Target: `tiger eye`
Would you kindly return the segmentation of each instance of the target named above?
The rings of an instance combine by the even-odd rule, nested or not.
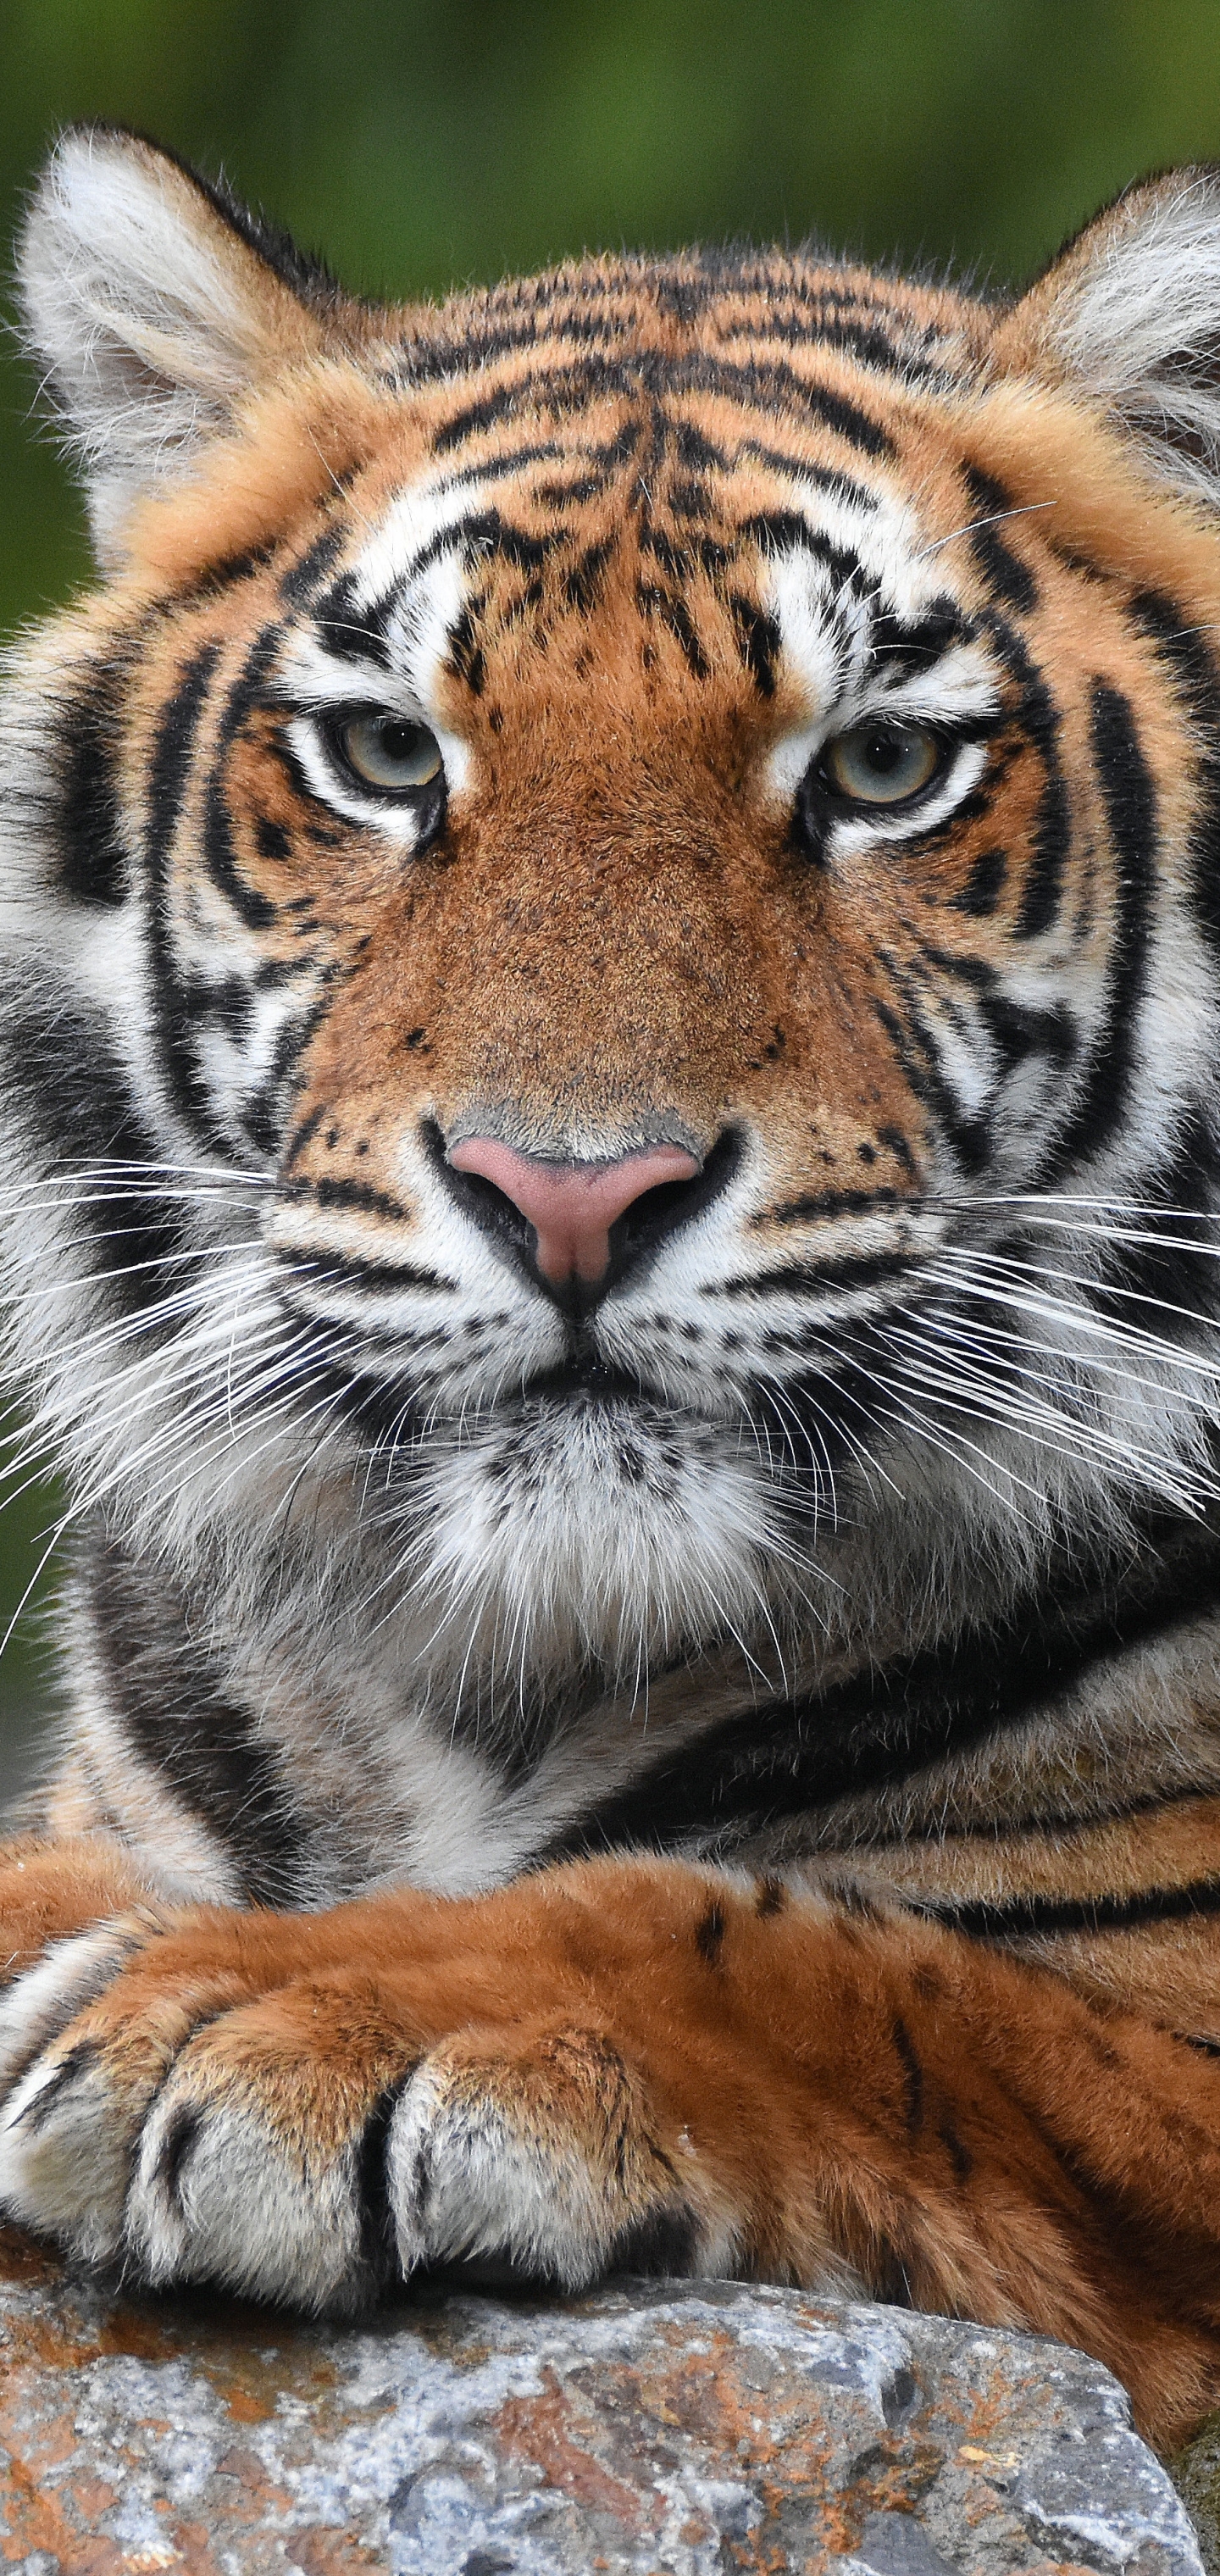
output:
[[[384,792],[408,794],[435,784],[442,771],[442,754],[435,736],[423,725],[393,715],[361,714],[344,720],[337,729],[337,739],[344,761],[361,781]]]
[[[936,735],[924,727],[874,719],[848,730],[827,742],[820,761],[825,781],[838,796],[860,804],[876,806],[898,804],[911,798],[927,785],[942,763],[942,746]]]

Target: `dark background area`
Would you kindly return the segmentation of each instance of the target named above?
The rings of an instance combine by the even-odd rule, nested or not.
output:
[[[10,238],[24,190],[58,124],[91,116],[133,124],[228,177],[363,291],[413,295],[544,263],[586,247],[667,246],[698,237],[818,237],[880,260],[954,265],[1000,285],[1026,276],[1098,205],[1146,168],[1220,155],[1220,0],[817,0],[251,0],[0,0],[0,230]],[[34,382],[10,344],[0,354],[0,630],[7,635],[88,577],[80,509],[51,449],[30,423]],[[22,1621],[0,1660],[0,1790],[20,1778],[45,1700],[45,1608]],[[0,1519],[0,1634],[35,1571],[56,1498],[46,1490],[17,1499]]]

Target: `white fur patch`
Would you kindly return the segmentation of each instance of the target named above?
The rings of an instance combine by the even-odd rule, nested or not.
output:
[[[1220,477],[1220,401],[1214,353],[1220,331],[1220,181],[1213,169],[1194,168],[1173,174],[1098,220],[1094,256],[1081,259],[1090,242],[1067,254],[1062,292],[1050,301],[1050,336],[1071,370],[1095,397],[1137,433],[1160,473],[1184,491],[1214,506]]]

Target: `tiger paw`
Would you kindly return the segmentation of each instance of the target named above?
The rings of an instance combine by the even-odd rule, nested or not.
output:
[[[0,2207],[92,2262],[116,2262],[148,2283],[211,2282],[250,2295],[341,2314],[362,2310],[392,2281],[433,2265],[470,2264],[575,2288],[617,2268],[728,2269],[732,2231],[714,2216],[709,2182],[688,2139],[659,2118],[645,2074],[628,2062],[606,2029],[576,2024],[565,2010],[440,2035],[367,1972],[333,1969],[263,1982],[240,1919],[190,1936],[118,1924],[62,1944],[13,1988],[0,2013],[10,2089],[0,2117]]]

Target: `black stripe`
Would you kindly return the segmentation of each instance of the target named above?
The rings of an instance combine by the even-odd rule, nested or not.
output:
[[[876,585],[866,573],[855,550],[839,544],[824,531],[811,526],[803,516],[787,510],[757,514],[742,524],[739,534],[744,541],[756,543],[769,555],[781,550],[802,552],[831,575],[836,591],[849,590],[870,597]]]
[[[1157,856],[1155,791],[1127,698],[1105,680],[1093,685],[1091,717],[1092,747],[1107,816],[1113,852],[1115,910],[1102,1035],[1091,1056],[1082,1096],[1036,1178],[1043,1189],[1081,1160],[1096,1153],[1116,1131],[1127,1113],[1136,1058],[1136,1023],[1146,976],[1150,917],[1154,898]]]
[[[1131,612],[1138,626],[1154,645],[1162,664],[1172,673],[1180,700],[1195,730],[1200,777],[1200,810],[1191,833],[1192,888],[1196,915],[1214,956],[1220,958],[1220,680],[1207,626],[1185,625],[1176,606],[1162,594],[1147,590],[1131,600]]]
[[[1127,1895],[1099,1895],[1076,1898],[1037,1895],[1017,1896],[994,1902],[985,1900],[899,1899],[911,1910],[933,1917],[945,1926],[972,1937],[999,1940],[1069,1934],[1118,1933],[1156,1924],[1220,1915],[1220,1876],[1210,1876],[1174,1887],[1149,1886]]]
[[[355,1209],[404,1221],[410,1213],[402,1202],[371,1184],[344,1177],[322,1178],[305,1177],[281,1186],[280,1197],[290,1200],[309,1199],[322,1208]]]
[[[1012,498],[1003,485],[975,467],[964,468],[964,480],[971,505],[984,521],[968,530],[971,552],[991,596],[1020,613],[1028,613],[1037,605],[1038,591],[1032,572],[992,522],[1014,516]]]
[[[868,1669],[818,1696],[772,1703],[725,1720],[688,1747],[660,1756],[639,1778],[582,1814],[539,1858],[631,1847],[729,1849],[784,1820],[825,1809],[847,1796],[890,1789],[937,1762],[1028,1721],[1099,1661],[1142,1645],[1220,1607],[1220,1546],[1209,1534],[1184,1542],[1180,1556],[1154,1556],[1151,1534],[1145,1561],[1152,1571],[1143,1593],[1074,1593],[1068,1570],[1047,1572],[1046,1587],[988,1633],[969,1632],[950,1644],[879,1670]],[[1060,1607],[1047,1612],[1059,1588]]]
[[[410,578],[439,554],[460,547],[469,555],[499,556],[519,570],[533,573],[543,570],[555,550],[571,542],[566,531],[553,529],[540,537],[505,519],[498,510],[480,511],[439,531],[407,568],[406,578]]]
[[[72,902],[111,909],[122,906],[128,890],[128,858],[122,834],[117,769],[131,660],[139,639],[112,639],[107,665],[94,664],[81,674],[59,709],[51,758],[57,777],[55,832],[58,850],[57,884]]]
[[[1220,1228],[1213,1213],[1220,1193],[1220,1150],[1202,1107],[1187,1118],[1172,1155],[1141,1203],[1137,1224],[1140,1240],[1133,1244],[1116,1243],[1105,1248],[1101,1283],[1088,1292],[1092,1309],[1146,1329],[1171,1342],[1190,1336],[1192,1317],[1214,1330]],[[1144,1314],[1135,1300],[1146,1300],[1156,1311]]]
[[[845,1255],[840,1258],[778,1264],[757,1273],[736,1275],[707,1285],[703,1295],[741,1301],[757,1297],[772,1298],[776,1291],[789,1291],[816,1297],[830,1291],[845,1292],[871,1287],[888,1278],[909,1273],[910,1255],[906,1249],[882,1253]],[[782,1337],[783,1346],[800,1348],[821,1328],[816,1326]],[[781,1347],[779,1339],[770,1337],[769,1348]]]
[[[0,1042],[9,1088],[32,1112],[48,1171],[103,1170],[108,1162],[155,1164],[162,1149],[142,1122],[101,1023],[83,1012],[77,1002],[53,1000],[42,1014],[32,1010],[28,997],[14,985],[0,1011]],[[73,1228],[93,1237],[94,1275],[105,1282],[108,1296],[125,1313],[135,1315],[169,1292],[175,1284],[174,1261],[186,1245],[180,1214],[173,1201],[160,1196],[152,1173],[146,1190],[124,1179],[83,1181],[81,1197],[67,1202]]]
[[[296,1162],[309,1143],[324,1119],[330,1114],[330,1104],[323,1102],[314,1106],[300,1123],[292,1135],[282,1167],[281,1179],[286,1180]]]
[[[603,586],[603,575],[612,555],[613,547],[609,541],[600,541],[587,546],[564,576],[564,595],[569,606],[578,614],[588,614],[596,604]]]
[[[211,1100],[198,1068],[170,947],[168,885],[172,853],[181,815],[199,724],[221,652],[220,641],[211,638],[199,646],[182,668],[164,707],[154,740],[147,790],[145,852],[148,892],[148,950],[163,1068],[176,1106],[210,1151],[218,1142]]]
[[[953,908],[971,917],[984,918],[992,916],[996,909],[1006,881],[1008,866],[1007,853],[999,848],[988,848],[978,854],[972,862],[966,884],[958,895],[950,899]]]
[[[777,671],[782,648],[780,629],[775,619],[750,600],[739,594],[730,594],[728,604],[742,660],[762,696],[770,697],[775,693]]]
[[[905,619],[887,609],[874,608],[868,651],[874,663],[883,662],[886,679],[892,681],[926,672],[929,664],[976,635],[977,628],[945,594],[931,600],[917,618]],[[985,739],[997,730],[997,718],[992,714],[953,723],[954,743]],[[963,808],[957,807],[954,820],[960,822]]]
[[[356,573],[347,570],[314,604],[314,619],[327,652],[341,660],[372,661],[380,667],[387,667],[389,657],[386,630],[388,617],[399,596],[397,585],[377,603],[359,600]]]
[[[257,1152],[270,1158],[279,1154],[285,1113],[299,1084],[288,1081],[331,1008],[331,996],[327,991],[293,1015],[287,1017],[278,1034],[270,1063],[260,1083],[246,1098],[240,1112],[240,1125]],[[267,970],[261,970],[256,982],[267,980]]]
[[[737,557],[738,547],[727,547],[722,541],[700,533],[681,540],[672,537],[646,517],[640,522],[640,552],[650,555],[673,580],[687,582],[699,571],[714,579],[721,577]]]
[[[222,648],[218,639],[207,639],[181,668],[174,687],[164,706],[154,740],[147,794],[147,832],[150,859],[160,879],[166,864],[181,813],[190,759],[202,709]]]
[[[724,453],[706,461],[718,463],[727,471],[742,460],[756,462],[783,476],[813,485],[848,506],[857,507],[875,516],[879,506],[879,494],[841,470],[816,464],[752,438],[743,439],[734,454]]]
[[[564,447],[555,441],[543,442],[533,441],[467,467],[455,470],[447,479],[447,488],[505,479],[537,463],[567,459]],[[535,487],[536,496],[560,506],[566,499],[586,499],[603,488],[601,480],[593,481],[586,478],[585,488],[567,483],[552,483]]]
[[[931,942],[919,942],[917,954],[937,975],[969,986],[977,1011],[999,1063],[1001,1079],[1006,1079],[1034,1053],[1046,1058],[1061,1071],[1068,1069],[1079,1046],[1080,1031],[1066,1004],[1059,1002],[1043,1005],[1016,1001],[1005,991],[1000,975],[988,960],[944,950]],[[971,1033],[967,1022],[961,1032],[968,1040]]]
[[[234,848],[227,794],[226,766],[230,750],[252,708],[258,703],[269,670],[283,638],[283,627],[276,623],[263,628],[254,641],[240,671],[230,687],[219,726],[206,793],[203,833],[203,859],[213,882],[247,928],[267,929],[276,919],[276,906],[261,890],[251,885],[240,872]]]
[[[817,1219],[828,1220],[845,1215],[868,1215],[877,1210],[891,1208],[902,1203],[902,1194],[892,1187],[882,1186],[874,1190],[828,1190],[781,1202],[758,1213],[751,1221],[754,1228],[765,1227],[766,1223],[787,1224]]]
[[[697,635],[688,609],[680,594],[668,592],[660,586],[640,581],[636,588],[637,605],[645,616],[657,615],[675,636],[693,676],[704,681],[710,674],[711,666]]]
[[[317,584],[329,576],[348,534],[345,526],[331,523],[314,539],[304,553],[283,575],[280,584],[280,595],[286,607],[296,609],[308,607],[312,602]]]
[[[902,2069],[904,2101],[904,2120],[909,2135],[914,2136],[922,2123],[924,2084],[922,2065],[904,2021],[896,2015],[892,2027],[892,2041]]]
[[[172,610],[181,610],[184,606],[207,603],[221,598],[229,591],[264,570],[273,559],[276,549],[273,541],[242,549],[230,555],[216,558],[174,593],[168,605]]]
[[[761,325],[744,325],[742,336],[762,345],[774,339],[794,346],[834,348],[845,352],[858,363],[894,375],[901,381],[945,386],[947,370],[908,344],[890,337],[879,322],[832,317],[828,312],[814,315],[799,309],[789,314],[771,304]]]
[[[897,982],[905,1016],[876,997],[872,1002],[874,1013],[890,1039],[901,1070],[915,1097],[928,1107],[965,1175],[973,1177],[985,1168],[991,1151],[991,1125],[986,1116],[963,1108],[944,1077],[934,1040],[912,998],[909,978],[900,972],[896,959],[879,950],[880,959]]]
[[[1059,752],[1060,720],[1056,703],[1043,676],[1011,624],[994,612],[984,621],[1021,693],[1015,721],[1041,760],[1044,775],[1032,851],[1015,924],[1017,938],[1036,938],[1055,925],[1059,913],[1064,875],[1071,844],[1070,812]]]
[[[231,1700],[201,1648],[186,1609],[166,1580],[144,1563],[137,1569],[114,1542],[98,1549],[85,1570],[100,1655],[118,1719],[141,1763],[163,1779],[175,1801],[207,1826],[238,1869],[248,1901],[285,1905],[302,1893],[308,1862],[302,1818],[294,1808],[278,1756],[257,1734],[252,1718]]]
[[[289,1266],[291,1279],[297,1285],[343,1285],[382,1294],[404,1291],[456,1294],[457,1282],[423,1266],[388,1262],[330,1251],[319,1253],[316,1246],[304,1246],[298,1254],[281,1244],[276,1247],[277,1257]]]
[[[485,683],[485,657],[477,636],[477,621],[486,604],[485,595],[481,593],[477,598],[466,601],[448,633],[448,663],[454,675],[463,680],[474,696],[481,696]]]

